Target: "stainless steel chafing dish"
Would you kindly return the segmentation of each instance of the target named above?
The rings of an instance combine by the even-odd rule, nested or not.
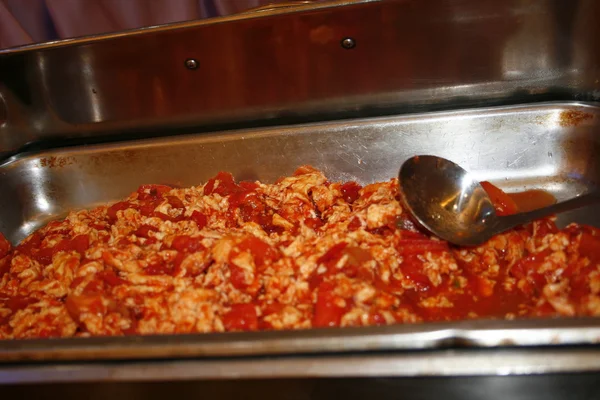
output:
[[[597,17],[600,3],[590,0],[568,2],[541,0],[501,2],[433,0],[421,1],[342,1],[263,11],[233,17],[0,51],[0,229],[15,243],[49,220],[72,210],[122,198],[142,183],[198,184],[223,169],[239,178],[272,181],[306,163],[322,169],[331,179],[353,179],[363,183],[395,177],[401,161],[419,152],[448,157],[509,191],[534,188],[547,189],[560,200],[597,188],[600,170],[599,58]],[[488,376],[600,371],[600,320],[594,319],[479,321],[370,328],[204,335],[16,341],[0,342],[0,383],[71,381],[343,377]],[[600,226],[597,207],[560,216],[561,225],[573,221]]]

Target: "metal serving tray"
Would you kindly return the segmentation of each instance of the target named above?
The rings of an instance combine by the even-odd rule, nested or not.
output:
[[[25,144],[54,143],[65,138],[120,137],[125,133],[139,137],[183,130],[212,131],[267,123],[280,125],[281,118],[298,122],[308,119],[321,121],[347,115],[357,117],[532,102],[544,100],[600,101],[600,40],[600,3],[596,0],[427,0],[330,0],[285,8],[62,41],[0,51],[0,158],[19,152]],[[189,59],[195,60],[193,69],[186,66]]]
[[[221,170],[231,171],[238,179],[258,179],[269,183],[306,163],[322,169],[331,180],[355,180],[366,183],[395,177],[403,160],[416,154],[435,154],[454,160],[477,174],[478,179],[491,181],[510,191],[541,187],[562,200],[597,188],[600,181],[600,106],[573,102],[526,105],[331,122],[275,128],[242,130],[50,150],[42,153],[17,155],[0,164],[0,229],[14,244],[50,220],[65,215],[69,210],[88,207],[122,198],[144,183],[198,185]],[[271,332],[76,339],[0,341],[0,381],[19,382],[31,380],[140,379],[234,376],[299,376],[465,374],[498,373],[535,373],[553,371],[600,370],[600,349],[594,345],[600,341],[600,318],[505,321],[487,320],[361,328]],[[577,222],[600,226],[599,206],[561,215],[559,223]],[[42,376],[48,362],[90,363],[104,360],[106,364],[65,364]],[[526,350],[524,346],[549,346],[549,350]],[[494,357],[478,350],[495,348]],[[354,356],[362,359],[360,363],[346,362]],[[567,346],[588,346],[574,350],[562,347]],[[459,353],[466,347],[476,352]],[[139,363],[150,363],[140,370]],[[478,358],[482,364],[472,364]]]

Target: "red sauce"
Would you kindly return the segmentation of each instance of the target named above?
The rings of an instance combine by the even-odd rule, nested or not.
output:
[[[37,302],[38,300],[32,297],[18,296],[2,297],[4,296],[0,295],[0,304],[3,303],[3,307],[8,308],[13,314],[20,310],[24,309],[28,306]],[[4,318],[0,316],[0,324],[4,324],[9,321],[10,315],[4,317]]]
[[[343,315],[346,311],[346,307],[340,307],[339,303],[344,301],[333,293],[334,287],[328,283],[322,283],[318,289],[313,319],[312,323],[314,327],[330,327],[339,326]]]
[[[324,225],[323,221],[319,218],[306,218],[304,222],[306,226],[307,226],[315,230],[319,229],[320,228]],[[360,220],[359,223],[360,225]]]
[[[358,199],[360,197],[359,192],[362,188],[362,186],[361,186],[355,182],[346,182],[348,183],[344,183],[341,187],[341,190],[344,200],[348,202],[348,203],[352,203]]]
[[[399,253],[403,255],[418,254],[422,254],[426,252],[436,252],[447,251],[449,250],[448,243],[443,241],[428,239],[401,239],[398,243],[398,249]]]
[[[37,232],[31,235],[28,239],[17,246],[16,250],[21,253],[30,256],[33,252],[41,247],[42,237],[41,233]]]
[[[187,252],[192,253],[204,248],[204,247],[201,243],[202,237],[197,237],[193,238],[189,236],[185,235],[179,235],[174,238],[171,247],[176,250],[182,252]]]
[[[73,238],[64,238],[52,247],[42,247],[41,237],[34,235],[29,241],[17,247],[17,250],[31,257],[43,265],[47,265],[51,263],[54,255],[62,251],[75,251],[83,257],[90,244],[88,235],[78,235]]]
[[[5,307],[9,308],[13,313],[22,309],[26,308],[28,305],[36,303],[38,300],[31,297],[17,296],[1,299],[4,303]]]
[[[215,177],[208,180],[204,188],[204,194],[207,195],[215,193],[224,196],[230,195],[235,193],[240,190],[239,186],[235,184],[233,177],[230,173],[224,172],[219,172]]]
[[[588,231],[582,233],[579,243],[579,253],[589,258],[592,263],[596,263],[600,262],[600,230],[596,229],[588,229]]]
[[[0,259],[1,259],[7,256],[12,248],[12,247],[9,241],[0,233]]]
[[[418,291],[425,291],[431,289],[431,283],[424,270],[423,269],[423,263],[417,256],[413,254],[404,257],[401,270],[405,277],[414,283]]]
[[[130,203],[126,201],[122,201],[114,204],[108,208],[107,213],[108,218],[111,223],[117,220],[117,215],[118,211],[121,211],[132,207]]]
[[[10,271],[11,263],[11,257],[5,257],[1,259],[0,260],[0,279],[2,279],[2,276]]]
[[[180,266],[183,261],[187,256],[188,254],[185,252],[179,252],[173,260],[172,262],[173,266],[173,271],[174,275],[179,273],[181,269]]]
[[[146,274],[151,275],[173,275],[173,266],[162,261],[160,262],[154,263],[149,265],[144,271]]]
[[[148,185],[143,185],[139,187],[137,191],[139,200],[158,200],[158,199],[162,200],[164,194],[167,193],[173,189],[172,187],[164,185],[150,184]]]
[[[341,242],[331,247],[324,255],[323,255],[317,259],[317,264],[325,264],[336,263],[340,259],[343,254],[343,250],[349,245],[345,242]]]
[[[173,208],[179,209],[183,209],[186,207],[185,206],[182,200],[175,196],[167,196],[166,198],[168,202]]]
[[[157,200],[151,200],[143,203],[139,206],[139,211],[141,215],[146,217],[154,215],[153,214],[155,209],[160,205],[161,201]]]
[[[348,226],[348,228],[350,231],[354,231],[358,229],[363,225],[358,217],[353,217]]]
[[[209,180],[204,188],[204,195],[216,193],[222,196],[229,196],[229,208],[227,222],[228,227],[237,225],[237,215],[239,215],[244,222],[256,222],[267,234],[284,232],[284,227],[273,225],[273,218],[274,210],[266,205],[265,200],[254,191],[258,188],[258,184],[251,182],[241,182],[237,185],[230,173],[220,172],[216,177]],[[204,226],[208,222],[201,216],[197,214],[191,217],[198,223],[200,228]]]
[[[207,225],[208,221],[208,220],[207,216],[202,213],[198,211],[194,211],[191,216],[191,219],[195,222],[196,222],[198,229],[202,229],[203,228]]]
[[[499,188],[489,182],[485,181],[480,184],[489,195],[496,210],[497,215],[501,216],[513,214],[517,213],[518,209],[516,204],[512,198]]]
[[[534,189],[521,192],[513,193],[509,193],[508,196],[514,201],[518,208],[519,212],[525,212],[549,206],[556,203],[556,198],[551,194],[543,190]]]
[[[258,329],[258,320],[254,304],[233,304],[230,311],[223,316],[223,324],[226,330],[231,331],[249,331]]]
[[[150,225],[141,225],[134,233],[136,236],[146,238],[150,238],[150,237],[149,233],[158,231],[159,230],[155,227]]]
[[[249,252],[252,254],[256,267],[259,268],[263,266],[266,261],[272,261],[279,257],[279,251],[263,241],[258,238],[254,236],[249,236],[242,241],[237,247],[240,252],[245,251]],[[235,252],[232,252],[232,258],[235,254]]]
[[[555,197],[551,194],[543,190],[536,189],[513,193],[506,193],[496,186],[486,181],[480,183],[490,197],[498,215],[500,216],[514,214],[518,212],[525,212],[548,206],[556,203]]]
[[[230,272],[230,280],[233,286],[239,290],[243,290],[247,288],[248,284],[246,281],[244,269],[239,267],[234,264],[230,264],[229,268]]]
[[[62,245],[61,248],[57,249],[57,252],[62,250],[65,251],[69,251],[73,250],[83,256],[85,252],[89,247],[89,235],[78,235],[71,239],[64,240],[59,243],[59,245]],[[64,243],[64,245],[61,244]]]
[[[176,222],[184,220],[184,218],[182,215],[175,217],[161,212],[155,211],[151,213],[151,216],[159,218],[163,220],[163,221],[167,221]]]
[[[98,293],[86,293],[88,294],[76,295],[70,294],[72,295],[67,296],[65,303],[66,309],[75,321],[79,321],[81,314],[85,313],[102,314],[105,312],[105,307],[103,303],[102,295]]]
[[[362,188],[357,183],[331,184],[336,203],[346,202],[345,210],[353,210],[348,220],[331,220],[331,209],[320,210],[309,198],[290,207],[279,207],[261,185],[251,182],[235,182],[231,174],[221,172],[204,186],[204,195],[228,196],[226,209],[215,209],[201,203],[190,216],[182,212],[195,196],[192,192],[183,195],[164,185],[143,185],[131,198],[108,207],[105,217],[89,224],[99,230],[95,245],[109,247],[96,262],[105,264],[96,274],[67,281],[71,293],[55,301],[62,302],[82,333],[88,328],[79,319],[84,312],[104,316],[111,311],[128,320],[119,334],[135,334],[139,322],[148,315],[168,320],[170,313],[163,311],[173,284],[149,282],[149,286],[161,286],[154,293],[144,292],[128,298],[126,307],[123,298],[136,288],[131,276],[110,266],[114,259],[135,248],[143,250],[129,259],[143,260],[144,275],[191,276],[190,287],[199,288],[211,279],[195,278],[214,266],[209,276],[218,277],[205,285],[207,289],[216,289],[214,311],[227,331],[281,328],[292,315],[300,321],[296,326],[333,327],[344,323],[377,325],[400,321],[445,321],[469,318],[505,318],[508,312],[515,316],[557,316],[557,310],[543,300],[546,286],[556,275],[557,269],[546,269],[552,251],[531,252],[531,248],[540,247],[546,235],[560,232],[551,219],[538,221],[519,228],[505,236],[504,245],[493,242],[480,248],[459,248],[432,238],[404,213],[398,226],[396,221],[367,230],[364,210],[354,210],[358,200],[363,208],[380,201],[380,192],[392,200],[396,195],[392,189],[387,194],[377,184]],[[567,295],[580,315],[587,315],[593,277],[600,259],[600,230],[588,227],[571,226],[561,231],[569,237],[565,263],[559,267],[569,286]],[[75,235],[69,224],[51,223],[45,232],[52,240],[37,232],[14,250],[0,234],[0,278],[11,291],[18,280],[17,274],[7,276],[13,254],[24,254],[46,266],[61,251],[78,253],[82,264],[89,262],[84,256],[94,235]],[[199,229],[225,226],[236,229],[220,238],[227,244],[223,253],[205,247],[192,224],[181,224],[157,240],[155,221],[121,221],[132,233],[107,246],[118,212],[129,208],[138,209],[142,215],[156,217],[166,221],[193,221]],[[488,182],[482,182],[501,215],[532,209],[554,203],[554,198],[546,192],[536,190],[509,195]],[[0,305],[13,313],[37,301],[40,292],[10,298],[7,291],[0,294]],[[288,246],[295,242],[302,223],[313,229],[299,248],[301,256],[286,256]],[[283,228],[272,224],[275,212],[294,226],[282,236]],[[256,235],[240,227],[249,222],[257,223],[270,236]],[[55,336],[62,332],[51,324],[36,331],[38,336]],[[306,257],[316,264],[308,278],[304,274],[307,267],[296,260]],[[168,214],[156,211],[157,206],[166,201],[172,206]],[[328,231],[337,221],[341,228],[332,239]],[[1,329],[7,329],[12,314],[0,320]],[[241,265],[239,257],[243,252],[252,261]],[[315,172],[310,167],[304,167],[297,174]],[[149,247],[150,243],[160,243],[160,252]],[[102,324],[110,324],[111,318],[104,318]],[[23,264],[13,262],[17,271]],[[149,281],[170,282],[166,278]],[[154,296],[149,304],[144,296]],[[370,197],[377,191],[377,199]]]
[[[107,286],[112,287],[127,284],[127,281],[124,280],[118,277],[113,270],[106,270],[98,273],[98,277],[103,280],[103,281]]]

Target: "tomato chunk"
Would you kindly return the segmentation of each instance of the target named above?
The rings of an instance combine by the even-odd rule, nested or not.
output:
[[[0,259],[4,258],[10,251],[12,247],[10,243],[1,232],[0,234]]]
[[[146,238],[150,238],[149,232],[156,232],[159,230],[155,227],[150,225],[141,225],[134,233],[136,236]]]
[[[333,288],[329,283],[325,282],[320,284],[318,288],[317,301],[315,307],[312,325],[315,327],[332,327],[339,326],[342,318],[346,311],[344,307],[340,307],[338,301],[344,300],[337,297],[333,292]]]
[[[71,294],[66,298],[65,305],[68,312],[75,321],[79,321],[81,314],[88,313],[99,315],[106,313],[106,308],[103,302],[103,298],[101,294],[91,293],[85,293],[87,294],[77,295]]]
[[[417,290],[421,291],[425,291],[431,289],[431,282],[428,277],[424,272],[423,267],[423,262],[418,259],[416,255],[412,254],[407,257],[405,257],[401,265],[401,270],[404,275],[415,285]]]
[[[169,204],[174,208],[180,209],[184,209],[186,207],[185,206],[182,200],[175,196],[166,196],[166,198]]]
[[[164,194],[170,192],[173,188],[169,186],[165,185],[151,184],[143,185],[139,187],[137,191],[139,200],[154,200],[162,198]]]
[[[160,202],[161,201],[150,201],[142,204],[140,206],[139,210],[141,215],[148,217],[153,215],[155,209],[159,206]]]
[[[147,267],[144,270],[147,275],[171,275],[173,272],[173,267],[162,261],[156,263],[151,264]]]
[[[2,279],[2,276],[10,271],[11,263],[11,257],[5,257],[1,259],[0,260],[0,279]]]
[[[107,271],[102,271],[98,273],[98,275],[104,282],[107,286],[111,287],[126,284],[128,282],[120,278],[111,270],[105,270]]]
[[[27,307],[28,305],[36,303],[38,301],[34,298],[22,296],[13,296],[6,299],[2,299],[5,305],[5,307],[9,308],[13,313],[17,311],[21,310]]]
[[[184,218],[185,217],[181,216],[174,217],[164,213],[156,211],[155,211],[151,213],[151,217],[156,217],[161,219],[165,221],[178,222],[184,219]]]
[[[204,247],[201,243],[202,238],[200,237],[193,238],[187,235],[177,235],[173,240],[171,247],[176,250],[182,252],[188,252],[192,253],[204,248]]]
[[[330,248],[327,252],[317,259],[317,263],[323,263],[325,264],[330,262],[339,260],[343,254],[343,250],[349,245],[345,242],[340,242]]]
[[[255,264],[258,268],[262,266],[268,261],[273,261],[278,257],[279,253],[276,249],[271,246],[260,239],[254,236],[250,236],[243,240],[238,246],[240,251],[247,251],[251,253],[254,259]]]
[[[222,321],[224,326],[227,331],[252,331],[258,329],[258,320],[254,304],[233,304],[231,310],[224,315]]]
[[[594,231],[590,232],[586,232],[582,233],[581,238],[579,244],[579,252],[581,255],[589,258],[591,262],[596,263],[600,261],[600,235],[596,236]]]
[[[132,207],[130,203],[126,201],[121,201],[123,202],[118,202],[109,207],[107,211],[107,215],[109,219],[109,221],[113,222],[117,220],[117,211],[121,211]]]
[[[89,236],[87,235],[78,235],[71,239],[68,247],[83,256],[85,252],[89,247]]]
[[[518,212],[517,206],[513,199],[502,190],[496,186],[487,181],[482,181],[481,185],[487,193],[491,200],[496,210],[497,215],[501,216],[514,214]]]
[[[42,259],[49,256],[50,263],[53,255],[61,251],[75,251],[82,256],[86,253],[85,252],[89,247],[89,235],[78,235],[71,239],[64,239],[51,248],[41,248],[38,252],[35,258]]]
[[[239,267],[234,264],[229,265],[230,273],[230,280],[233,286],[241,291],[249,286],[246,282],[244,269]]]
[[[226,196],[235,193],[240,189],[238,185],[236,185],[233,177],[231,173],[225,172],[219,172],[215,177],[208,180],[204,188],[204,194],[207,195],[215,193],[222,196]]]
[[[348,226],[348,228],[350,231],[354,231],[358,229],[363,225],[358,217],[353,217]]]
[[[355,182],[348,182],[341,185],[341,190],[344,200],[349,203],[354,203],[360,196],[359,192],[363,187]]]
[[[16,250],[21,253],[32,257],[33,252],[41,247],[42,239],[42,235],[38,232],[36,232],[33,234],[23,242],[22,242],[17,246]]]
[[[207,216],[202,213],[198,211],[194,211],[191,216],[191,219],[197,223],[198,229],[202,229],[203,228],[208,224],[208,220]]]

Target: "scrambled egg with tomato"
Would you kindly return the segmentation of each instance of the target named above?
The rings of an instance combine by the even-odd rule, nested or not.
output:
[[[174,188],[158,185],[144,185],[124,201],[90,210],[71,212],[66,219],[48,224],[14,248],[1,236],[0,241],[0,338],[73,337],[294,329],[321,327],[377,325],[482,318],[512,319],[529,317],[600,315],[600,230],[573,224],[560,231],[551,219],[543,219],[495,237],[483,245],[471,248],[455,247],[426,233],[402,210],[395,179],[362,187],[353,182],[335,184],[314,168],[302,167],[293,175],[270,185],[257,182],[236,182],[229,173],[220,173],[204,185],[188,188]]]

